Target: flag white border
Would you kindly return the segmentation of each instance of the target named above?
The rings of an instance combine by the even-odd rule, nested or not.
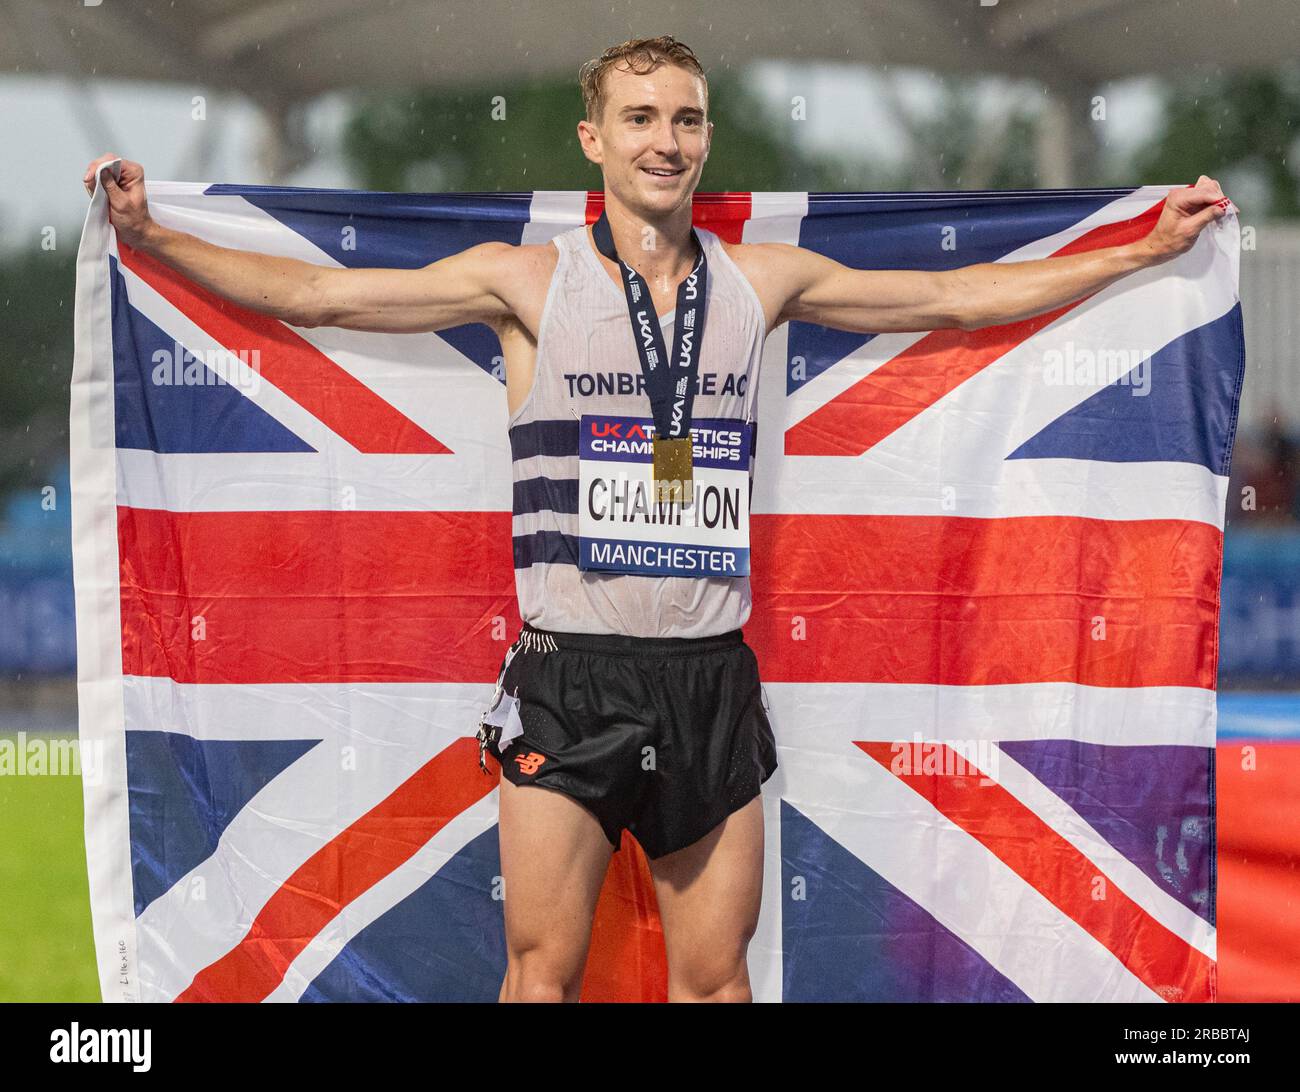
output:
[[[103,1002],[140,1000],[138,951],[129,840],[122,835],[129,827],[122,664],[110,282],[107,259],[114,240],[104,188],[97,185],[88,209],[77,258],[74,324],[74,352],[69,419],[71,531],[75,603],[79,740],[82,756],[83,784],[85,841],[95,957]]]

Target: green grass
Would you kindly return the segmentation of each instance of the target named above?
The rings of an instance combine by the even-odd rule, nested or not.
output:
[[[101,1000],[95,966],[84,842],[82,784],[79,775],[0,775],[0,1002],[97,1002]],[[14,733],[4,733],[1,737],[17,741]]]

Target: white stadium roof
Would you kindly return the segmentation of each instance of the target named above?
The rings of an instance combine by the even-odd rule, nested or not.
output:
[[[796,4],[737,3],[724,0],[695,5],[613,0],[478,0],[458,5],[423,0],[196,0],[72,3],[61,0],[0,0],[12,32],[0,37],[0,61],[7,72],[42,72],[202,83],[259,95],[299,100],[342,88],[475,83],[497,77],[575,75],[579,64],[612,42],[669,32],[693,46],[706,66],[734,67],[759,59],[800,59],[1076,80],[1092,84],[1129,75],[1181,71],[1193,66],[1258,67],[1300,56],[1300,7],[1291,0],[1065,0],[803,0]]]
[[[8,33],[0,36],[0,63],[12,74],[161,81],[236,91],[256,102],[270,123],[270,136],[263,150],[263,172],[272,182],[311,155],[300,138],[298,106],[326,92],[367,88],[469,85],[521,77],[576,77],[578,66],[605,47],[631,37],[670,33],[693,46],[708,72],[738,68],[759,60],[817,61],[1003,75],[1038,80],[1048,95],[1036,147],[1040,186],[1072,185],[1072,164],[1090,153],[1083,103],[1106,80],[1213,66],[1228,69],[1263,67],[1300,57],[1300,5],[1293,0],[804,0],[794,3],[717,0],[695,5],[622,0],[478,0],[470,4],[422,0],[172,0],[0,0]],[[100,136],[111,136],[111,126],[90,102],[81,123]]]

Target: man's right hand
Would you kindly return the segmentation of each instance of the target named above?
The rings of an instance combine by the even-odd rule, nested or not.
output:
[[[91,162],[86,171],[83,181],[89,194],[93,196],[96,176],[104,187],[109,204],[109,220],[121,238],[131,248],[136,248],[154,225],[148,211],[142,165],[112,153],[101,156]],[[99,170],[103,165],[117,159],[121,159],[120,180],[114,180],[111,170]]]

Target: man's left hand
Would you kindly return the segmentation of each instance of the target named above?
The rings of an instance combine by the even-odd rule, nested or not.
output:
[[[1166,261],[1191,249],[1204,226],[1225,216],[1233,207],[1216,180],[1202,174],[1195,185],[1173,190],[1168,194],[1157,223],[1141,244],[1153,264]]]

